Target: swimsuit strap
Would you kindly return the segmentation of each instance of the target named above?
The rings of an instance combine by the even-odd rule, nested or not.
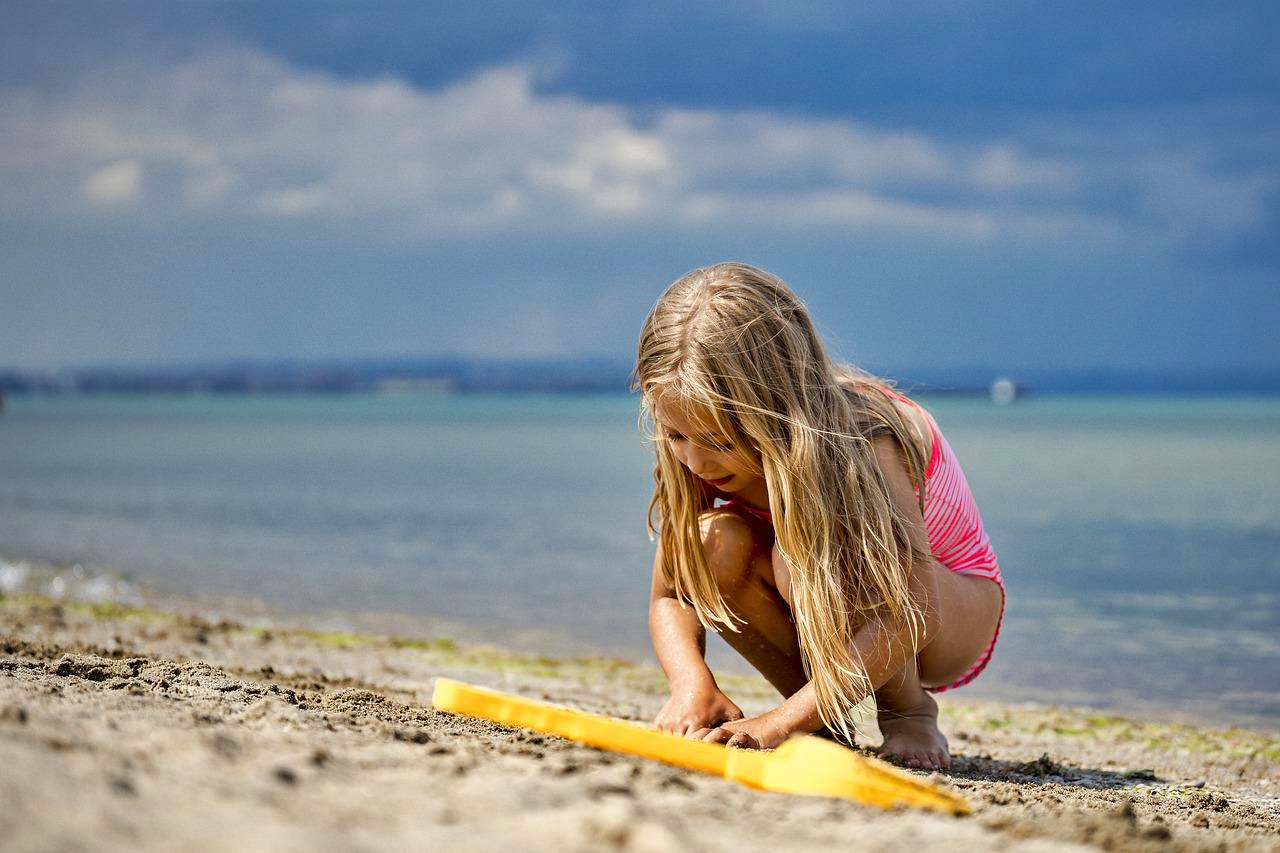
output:
[[[726,507],[739,508],[758,518],[766,521],[772,524],[772,515],[770,510],[758,508],[737,500],[731,499],[725,499],[720,507]]]

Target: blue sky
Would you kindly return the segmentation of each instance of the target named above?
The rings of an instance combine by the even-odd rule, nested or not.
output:
[[[449,353],[496,356],[630,353],[643,314],[668,282],[693,266],[734,257],[782,274],[806,300],[839,354],[887,371],[983,365],[1010,372],[1051,368],[1280,367],[1280,8],[1271,3],[938,3],[887,3],[589,3],[0,3],[0,367],[183,363],[232,358],[375,357]]]

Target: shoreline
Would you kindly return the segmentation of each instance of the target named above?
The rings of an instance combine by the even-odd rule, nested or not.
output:
[[[527,657],[542,659],[608,659],[658,671],[651,651],[598,646],[583,638],[544,629],[515,628],[408,612],[331,610],[327,611],[288,610],[258,599],[219,595],[199,596],[159,590],[119,572],[85,571],[78,564],[66,565],[0,553],[0,599],[28,596],[74,607],[99,605],[193,614],[217,622],[226,620],[269,629],[335,635],[414,638],[434,636],[462,646],[531,650]],[[1156,723],[1223,729],[1244,729],[1280,739],[1280,720],[1254,714],[1212,713],[1199,703],[1194,709],[1100,691],[1045,697],[1042,689],[1013,684],[992,686],[993,679],[975,681],[961,691],[943,694],[964,704],[994,703],[1048,713],[1064,707],[1074,713],[1134,717]],[[708,637],[707,660],[718,678],[765,684],[754,670],[714,634]]]
[[[755,792],[715,778],[431,710],[433,679],[446,676],[595,712],[649,721],[665,697],[665,681],[657,667],[606,658],[560,658],[460,643],[448,638],[392,636],[248,623],[150,607],[8,596],[0,599],[0,763],[0,795],[15,806],[0,814],[0,833],[18,849],[77,848],[162,850],[185,844],[205,849],[379,849],[464,843],[469,849],[748,849],[828,849],[835,840],[875,849],[925,841],[945,849],[990,849],[1275,850],[1280,832],[1280,739],[1244,729],[1216,730],[1067,708],[1030,707],[939,697],[956,760],[952,772],[927,777],[969,798],[975,815],[960,820],[911,811],[884,812],[848,802]],[[721,686],[751,714],[766,710],[777,699],[760,678],[726,677]]]

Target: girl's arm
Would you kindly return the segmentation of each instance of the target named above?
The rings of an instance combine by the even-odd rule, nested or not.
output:
[[[655,558],[648,620],[651,637],[657,657],[670,683],[713,680],[712,675],[704,660],[705,648],[705,631],[693,610],[676,599],[674,592],[666,583],[663,573],[663,555],[660,543]]]
[[[740,709],[720,691],[711,671],[705,662],[705,631],[692,608],[682,604],[664,579],[662,549],[660,543],[655,557],[649,614],[649,628],[656,655],[669,682],[671,697],[655,719],[656,725],[663,730],[685,735],[725,721],[741,719],[743,715]]]

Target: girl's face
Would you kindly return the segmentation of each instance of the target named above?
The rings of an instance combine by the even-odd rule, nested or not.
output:
[[[722,492],[740,492],[763,483],[764,479],[758,469],[753,469],[744,462],[728,437],[719,433],[709,413],[689,408],[675,401],[660,398],[654,401],[653,411],[656,422],[661,428],[670,449],[680,462],[693,474]]]

